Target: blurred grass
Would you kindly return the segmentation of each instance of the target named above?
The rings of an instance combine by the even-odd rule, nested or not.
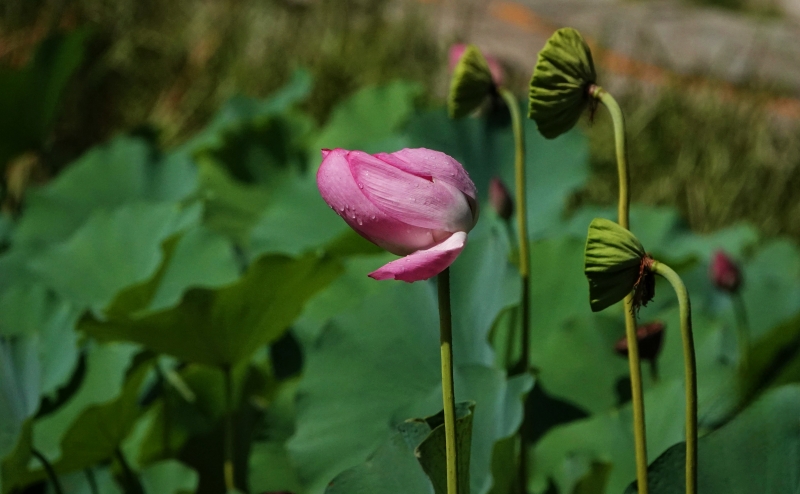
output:
[[[316,84],[306,109],[321,123],[334,105],[360,87],[399,78],[422,82],[430,99],[438,97],[446,62],[418,3],[383,0],[175,0],[170,2],[99,0],[7,0],[0,4],[0,63],[20,64],[50,27],[93,26],[95,35],[89,59],[72,85],[53,136],[54,158],[66,163],[82,151],[120,131],[145,130],[166,145],[179,142],[204,125],[225,100],[237,92],[264,97],[282,85],[297,67],[310,68]],[[619,96],[628,121],[634,202],[677,207],[695,231],[709,231],[743,220],[752,222],[768,235],[787,234],[800,240],[800,202],[794,196],[800,188],[800,148],[797,121],[771,117],[765,112],[763,93],[740,91],[746,98],[732,98],[726,89],[711,85],[690,91],[676,83],[658,91],[633,89]],[[601,109],[587,130],[591,144],[593,177],[574,199],[574,205],[615,203],[616,176],[610,123]],[[530,70],[510,71],[511,81],[518,72],[527,80]]]
[[[19,60],[51,26],[71,27],[89,25],[95,31],[89,59],[70,91],[55,136],[70,157],[121,130],[132,130],[146,125],[157,130],[164,145],[180,141],[204,125],[223,102],[237,92],[264,97],[284,84],[295,69],[301,67],[311,70],[316,84],[307,108],[320,121],[324,120],[334,105],[360,87],[397,78],[417,80],[430,89],[442,58],[415,3],[398,4],[387,0],[174,0],[167,2],[152,0],[123,1],[111,0],[6,0],[0,7],[1,44],[7,47],[0,63]]]
[[[670,85],[662,89],[634,89],[618,96],[628,124],[629,158],[633,201],[650,205],[676,206],[694,231],[707,232],[741,221],[750,221],[768,235],[786,234],[800,240],[800,146],[800,127],[795,120],[767,112],[766,96],[740,91],[734,93],[713,85],[690,89],[685,86]],[[594,178],[575,199],[576,204],[594,203],[613,204],[616,199],[616,168],[610,120],[603,109],[598,109],[594,124],[587,128],[591,146],[591,164]]]

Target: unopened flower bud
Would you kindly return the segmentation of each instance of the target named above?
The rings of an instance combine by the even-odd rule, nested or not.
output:
[[[663,339],[665,324],[660,321],[656,321],[637,327],[636,335],[640,359],[652,361],[656,359],[660,353],[663,345]],[[627,338],[624,336],[616,342],[614,348],[619,355],[627,357],[628,353],[628,345]]]
[[[714,255],[709,271],[709,275],[713,284],[718,288],[727,292],[732,293],[737,292],[742,282],[742,278],[740,270],[736,263],[722,250],[718,250]]]
[[[489,188],[489,201],[491,206],[500,218],[507,221],[512,215],[514,206],[509,192],[506,186],[499,178],[495,177],[490,181]]]

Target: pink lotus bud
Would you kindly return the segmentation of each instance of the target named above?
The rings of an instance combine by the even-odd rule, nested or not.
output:
[[[490,181],[489,188],[489,203],[498,216],[504,220],[508,220],[512,216],[514,206],[508,190],[504,183],[499,178],[495,177]]]
[[[735,262],[720,249],[714,255],[710,268],[709,273],[711,280],[716,287],[730,293],[734,293],[738,291],[742,280],[741,274],[739,269]]]
[[[661,320],[638,326],[636,333],[639,355],[642,360],[648,360],[652,361],[656,359],[662,348],[665,325]],[[627,338],[624,336],[615,343],[615,350],[618,354],[627,357],[628,353],[628,345]]]
[[[411,282],[430,278],[440,273],[452,263],[464,247],[468,233],[474,226],[478,217],[478,209],[475,186],[460,163],[441,152],[421,148],[403,150],[390,154],[382,153],[370,155],[361,151],[348,151],[343,149],[323,150],[323,161],[317,173],[317,184],[324,201],[360,235],[388,251],[405,257],[391,262],[370,274],[373,279],[395,279]]]
[[[504,81],[504,71],[498,60],[488,55],[484,54],[487,63],[493,79],[496,86],[501,86]],[[451,45],[449,52],[449,71],[452,73],[464,53],[466,49],[467,45],[462,43]]]

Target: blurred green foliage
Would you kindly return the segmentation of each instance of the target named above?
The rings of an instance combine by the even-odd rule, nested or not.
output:
[[[81,20],[94,19],[101,64],[77,71],[78,95],[67,96],[55,125],[80,129],[88,115],[102,107],[113,114],[89,126],[72,153],[43,153],[61,146],[38,134],[33,148],[53,163],[70,163],[48,184],[22,189],[21,207],[0,222],[0,492],[37,492],[49,479],[35,452],[52,464],[66,492],[224,493],[222,444],[227,401],[223,370],[231,373],[236,485],[245,492],[339,493],[343,481],[366,492],[435,492],[414,452],[424,435],[415,428],[442,408],[433,284],[376,282],[365,275],[392,258],[350,231],[318,196],[314,176],[321,147],[345,146],[373,151],[425,146],[449,153],[465,165],[478,186],[483,212],[465,250],[451,269],[457,400],[474,402],[469,480],[472,494],[513,492],[517,448],[529,447],[531,493],[622,493],[635,477],[626,364],[612,349],[624,330],[620,307],[592,314],[582,261],[586,230],[593,217],[613,218],[609,129],[600,112],[589,137],[576,130],[550,142],[526,122],[532,268],[531,375],[508,376],[518,356],[518,284],[513,232],[486,204],[487,183],[494,176],[513,182],[513,141],[506,111],[497,107],[482,116],[454,122],[421,101],[434,70],[427,71],[427,41],[369,43],[384,36],[415,36],[416,24],[355,23],[332,3],[231,2],[233,12],[284,42],[260,46],[273,56],[293,50],[291,57],[271,59],[260,80],[230,54],[248,53],[238,23],[216,22],[223,34],[207,62],[220,70],[177,72],[190,79],[176,111],[159,114],[172,54],[166,19],[181,11],[180,3],[117,4],[86,0],[72,4]],[[787,420],[800,414],[800,250],[792,240],[765,236],[741,217],[759,221],[780,207],[780,221],[762,224],[768,233],[795,233],[789,191],[796,172],[792,139],[776,140],[767,126],[741,130],[741,122],[761,122],[760,113],[691,103],[681,93],[625,103],[634,133],[632,230],[654,256],[678,267],[692,296],[698,357],[701,439],[701,483],[713,491],[752,484],[796,487],[800,467],[793,456],[800,436]],[[650,454],[655,485],[668,493],[681,473],[683,357],[678,336],[678,308],[668,286],[659,283],[655,301],[641,311],[641,321],[663,320],[667,327],[658,370],[645,381]],[[748,315],[751,347],[737,349],[731,297],[714,289],[706,274],[712,252],[721,247],[741,263],[745,281],[740,295]],[[103,86],[121,104],[68,111]],[[531,407],[534,426],[522,447],[515,441],[525,399]],[[719,189],[703,216],[683,196]],[[111,133],[143,122],[159,128],[161,138],[139,129],[104,140]],[[314,34],[306,47],[273,27]],[[372,20],[369,8],[387,8],[383,2],[346,2]],[[248,88],[255,97],[229,96],[235,85]],[[397,74],[417,75],[416,82],[386,81]],[[685,186],[698,174],[705,180],[700,190]],[[216,24],[212,4],[205,5],[206,23]],[[149,31],[130,28],[146,21],[162,27]],[[13,2],[23,26],[29,10]],[[311,71],[293,71],[292,60],[305,62]],[[746,349],[749,367],[738,366]],[[762,197],[771,186],[779,197]],[[657,196],[664,183],[672,193]]]

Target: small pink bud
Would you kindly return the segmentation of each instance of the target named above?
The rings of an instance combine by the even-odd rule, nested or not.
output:
[[[460,163],[444,153],[421,148],[372,155],[359,151],[335,149],[323,154],[323,161],[317,173],[317,186],[324,200],[352,228],[366,239],[391,252],[405,257],[391,262],[369,275],[376,279],[396,279],[411,282],[429,278],[438,274],[452,263],[464,247],[468,233],[474,226],[478,217],[478,209],[475,186]]]
[[[504,81],[504,71],[498,60],[488,55],[483,54],[492,75],[492,78],[496,86],[501,86]],[[449,71],[452,73],[464,53],[466,49],[467,45],[462,43],[458,43],[451,46],[448,54],[449,64]]]
[[[642,360],[654,361],[660,353],[662,347],[665,324],[660,321],[656,321],[642,325],[637,328],[636,334],[638,345],[639,355]],[[627,338],[624,336],[616,342],[614,348],[619,355],[627,357],[628,353],[628,345]]]
[[[714,255],[710,266],[709,275],[713,284],[718,288],[727,292],[732,293],[737,292],[742,282],[742,278],[740,270],[736,263],[722,250],[718,250]]]
[[[494,177],[490,182],[489,187],[489,203],[498,216],[504,220],[508,220],[512,216],[514,205],[508,190],[504,183],[497,177]]]

